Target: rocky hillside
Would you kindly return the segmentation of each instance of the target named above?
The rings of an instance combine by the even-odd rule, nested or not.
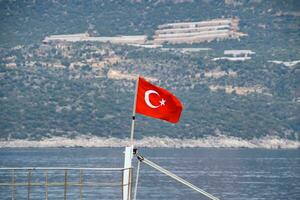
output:
[[[0,1],[1,17],[0,54],[0,102],[1,108],[0,117],[1,141],[13,138],[29,138],[36,139],[45,137],[62,136],[74,137],[80,135],[112,136],[121,138],[128,137],[130,129],[130,118],[134,93],[134,79],[137,74],[147,77],[155,83],[171,91],[183,101],[184,109],[180,123],[175,125],[140,116],[137,117],[137,137],[150,136],[167,136],[181,138],[198,138],[209,135],[227,135],[251,139],[269,135],[298,140],[300,129],[300,78],[299,3],[295,1],[164,1],[120,1],[94,1],[90,4],[78,1],[63,3],[52,1],[20,2]],[[164,44],[163,48],[152,48],[96,42],[51,42],[43,45],[42,40],[47,36],[54,34],[67,34],[88,32],[97,36],[107,36],[145,34],[151,37],[155,36],[155,31],[160,24],[218,19],[224,17],[239,17],[239,31],[248,35],[239,39],[183,44]]]

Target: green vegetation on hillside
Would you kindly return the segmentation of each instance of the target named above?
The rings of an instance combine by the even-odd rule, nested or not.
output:
[[[299,140],[300,124],[300,68],[299,63],[293,66],[272,63],[271,60],[286,61],[300,60],[299,15],[300,6],[299,1],[238,1],[243,4],[230,5],[222,1],[197,1],[181,3],[170,1],[86,1],[69,1],[65,3],[58,1],[0,1],[0,48],[0,120],[0,140],[12,138],[38,138],[66,135],[72,137],[82,134],[103,136],[128,137],[130,129],[130,118],[134,93],[134,81],[109,77],[111,70],[126,74],[138,74],[159,79],[154,83],[171,91],[183,101],[184,109],[180,123],[175,125],[137,115],[137,137],[148,136],[165,136],[187,138],[202,137],[206,135],[228,135],[246,138],[257,138],[270,135]],[[158,25],[163,23],[187,21],[198,21],[232,16],[240,18],[240,31],[249,35],[238,40],[228,40],[188,45],[166,45],[165,47],[176,48],[189,47],[209,48],[213,50],[194,53],[182,53],[173,50],[149,49],[103,43],[59,43],[41,44],[44,37],[53,34],[66,34],[87,32],[97,36],[106,36],[140,34],[151,36]],[[222,57],[224,50],[247,49],[255,52],[251,59],[243,62],[213,61],[213,58]],[[243,94],[243,89],[254,89],[258,91]]]

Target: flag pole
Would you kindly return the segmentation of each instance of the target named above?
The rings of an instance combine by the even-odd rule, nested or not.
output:
[[[133,156],[134,140],[134,130],[135,120],[136,106],[136,102],[138,86],[139,77],[138,75],[136,82],[135,94],[133,106],[132,121],[131,127],[130,146],[125,147],[124,165],[123,178],[123,196],[122,200],[131,200],[132,194],[131,188],[132,186],[132,175],[131,177],[132,171],[132,160]]]
[[[137,93],[139,80],[139,76],[137,76],[136,84],[135,93],[134,101],[133,106],[132,118],[131,131],[130,142],[132,146],[134,142],[134,135],[135,121],[136,105]]]

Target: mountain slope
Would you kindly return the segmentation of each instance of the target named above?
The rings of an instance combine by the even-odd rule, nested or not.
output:
[[[300,122],[300,107],[299,103],[300,89],[300,65],[288,62],[300,60],[299,49],[299,3],[295,1],[284,1],[280,2],[268,1],[194,1],[181,3],[176,1],[135,2],[131,1],[92,1],[91,3],[77,2],[60,3],[55,1],[20,2],[0,1],[1,25],[3,30],[0,34],[0,59],[0,99],[1,110],[0,117],[1,141],[13,138],[23,138],[40,139],[44,137],[90,135],[121,138],[128,137],[130,128],[130,118],[134,93],[134,82],[131,77],[136,74],[157,79],[154,83],[171,91],[183,101],[184,109],[180,123],[175,125],[141,116],[137,116],[136,137],[140,138],[146,136],[166,136],[180,138],[199,138],[209,135],[226,135],[249,139],[263,137],[267,135],[299,140]],[[82,42],[72,43],[56,43],[42,44],[42,40],[46,35],[78,33],[87,31],[96,36],[106,36],[138,34],[153,34],[158,25],[163,23],[197,21],[223,17],[238,17],[240,21],[240,31],[249,35],[238,40],[228,40],[188,45],[173,45],[165,44],[166,49],[148,49],[132,46]],[[250,60],[236,62],[213,59],[224,57],[224,50],[250,50],[254,52]],[[181,52],[182,48],[211,48],[211,50],[195,52]]]

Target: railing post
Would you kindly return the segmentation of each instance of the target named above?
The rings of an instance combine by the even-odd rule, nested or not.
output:
[[[82,196],[83,182],[83,171],[81,168],[80,173],[80,200],[82,200],[83,194]]]
[[[127,169],[129,170],[129,194],[128,199],[131,200],[132,196],[132,168]]]
[[[125,153],[124,164],[123,177],[123,183],[122,181],[123,187],[123,199],[121,200],[131,200],[131,177],[130,170],[132,167],[133,148],[133,147],[134,146],[128,146],[130,147],[125,147]]]
[[[12,173],[12,200],[15,200],[15,192],[16,188],[15,181],[15,171],[13,168]]]
[[[28,192],[27,199],[30,200],[31,186],[31,169],[29,169],[28,172]]]
[[[45,173],[45,200],[48,200],[48,170],[46,170]]]
[[[65,169],[64,180],[64,200],[67,200],[67,169]]]
[[[124,199],[124,169],[122,169],[122,171],[121,169],[122,175],[121,180],[122,178],[121,183],[121,188],[122,196],[122,200]]]

